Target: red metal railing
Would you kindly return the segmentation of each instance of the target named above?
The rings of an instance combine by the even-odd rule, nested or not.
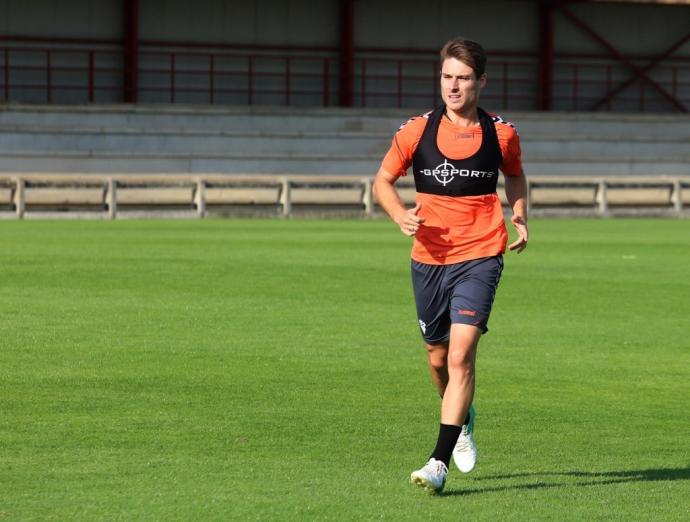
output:
[[[428,60],[403,58],[368,57],[356,59],[356,67],[355,98],[361,106],[377,105],[376,100],[385,99],[383,105],[399,107],[414,105],[419,106],[432,106],[440,100],[439,71],[439,62],[435,59]],[[533,90],[527,88],[534,83],[534,72],[536,65],[522,60],[511,61],[493,61],[488,72],[491,79],[482,95],[482,99],[490,101],[490,105],[497,108],[534,108],[536,100]]]
[[[138,98],[141,102],[220,104],[333,105],[339,98],[339,59],[336,51],[326,48],[289,48],[187,45],[170,43],[142,44],[139,51]],[[123,100],[123,48],[116,44],[27,42],[17,41],[0,46],[0,100],[45,103],[117,103]],[[438,59],[430,53],[412,50],[359,49],[355,51],[353,84],[354,106],[431,108],[439,99]],[[610,100],[606,95],[630,78],[631,72],[619,63],[596,56],[555,55],[552,105],[555,110],[590,110],[599,102],[604,110],[674,110],[663,98],[638,78]],[[537,56],[523,53],[493,52],[489,64],[489,81],[481,97],[491,109],[535,110],[539,105],[538,92],[539,65]],[[653,68],[655,81],[686,106],[690,105],[690,58],[670,58]],[[638,57],[639,63],[645,63],[646,57]]]
[[[274,105],[292,105],[297,97],[310,97],[312,104],[329,106],[335,94],[330,87],[336,83],[331,76],[338,71],[331,65],[335,58],[328,55],[301,55],[295,56],[264,53],[214,52],[149,50],[140,52],[139,90],[145,100],[147,93],[153,93],[161,101],[175,103],[185,96],[197,102],[213,104],[223,100],[223,95],[229,95],[235,103],[255,104],[260,97],[269,98]],[[181,61],[187,65],[181,66]]]
[[[121,51],[110,49],[78,48],[62,49],[43,47],[1,47],[0,52],[3,61],[2,98],[5,102],[14,101],[35,101],[49,103],[60,101],[55,98],[56,93],[75,92],[83,94],[78,98],[80,102],[97,102],[97,92],[115,92],[118,100],[122,84],[99,80],[112,74],[119,81],[122,70],[121,61]],[[36,96],[31,93],[44,93]]]
[[[563,61],[555,66],[557,76],[554,81],[554,108],[562,110],[592,110],[600,101],[605,104],[606,110],[612,110],[613,104],[624,105],[640,112],[646,112],[653,101],[652,108],[668,103],[653,93],[644,81],[637,80],[612,99],[607,98],[607,94],[629,77],[630,73],[619,65],[608,63],[570,63]],[[678,61],[663,65],[659,65],[654,68],[654,77],[673,97],[690,106],[690,63]]]

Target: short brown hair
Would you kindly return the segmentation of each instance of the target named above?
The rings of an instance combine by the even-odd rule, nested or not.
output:
[[[443,47],[440,52],[442,62],[449,58],[455,58],[473,69],[478,79],[485,72],[486,62],[487,60],[485,52],[482,46],[477,42],[460,37],[456,37],[448,41]]]

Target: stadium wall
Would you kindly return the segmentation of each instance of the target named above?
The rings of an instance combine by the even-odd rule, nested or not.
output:
[[[307,0],[207,0],[193,4],[186,0],[147,0],[139,3],[140,36],[142,40],[178,41],[277,46],[337,46],[339,42],[340,0],[322,0],[318,2]],[[539,2],[535,0],[474,0],[452,3],[441,0],[428,0],[422,3],[410,0],[355,1],[355,41],[358,46],[415,49],[437,49],[448,37],[460,34],[480,41],[488,48],[537,53],[539,45]],[[71,38],[118,39],[122,37],[124,21],[123,0],[4,0],[0,5],[0,35]],[[686,5],[668,5],[613,2],[575,2],[567,8],[615,44],[621,52],[631,55],[640,53],[653,55],[663,52],[670,37],[683,35],[690,25],[690,8]],[[598,53],[603,49],[564,17],[556,16],[555,51],[574,53]],[[675,54],[690,59],[690,46],[685,46]]]
[[[139,52],[138,102],[246,105],[291,105],[318,106],[339,104],[343,61],[341,42],[344,24],[341,0],[259,0],[252,2],[210,0],[193,4],[180,0],[150,0],[140,2],[136,18]],[[491,56],[486,97],[496,109],[527,110],[542,109],[538,81],[543,70],[545,27],[543,2],[496,0],[449,3],[438,0],[423,1],[353,1],[352,38],[355,50],[352,63],[353,105],[372,107],[422,107],[434,104],[436,50],[448,37],[459,34],[482,41]],[[0,57],[3,100],[36,103],[116,103],[122,101],[123,42],[127,24],[123,0],[30,1],[8,0],[0,4]],[[630,76],[630,63],[641,68],[668,53],[653,69],[653,79],[675,98],[690,106],[690,45],[687,40],[690,17],[690,6],[608,2],[568,2],[563,9],[552,12],[553,74],[552,110],[586,110],[610,89]],[[634,81],[601,109],[631,112],[671,112],[679,108],[649,82]],[[71,89],[60,85],[82,85]]]

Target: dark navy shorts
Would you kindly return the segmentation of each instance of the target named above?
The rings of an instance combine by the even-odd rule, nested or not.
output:
[[[448,265],[432,265],[412,261],[412,281],[419,323],[423,338],[427,344],[439,344],[449,341],[451,323],[459,323],[477,326],[484,333],[488,332],[487,324],[503,267],[502,254]]]

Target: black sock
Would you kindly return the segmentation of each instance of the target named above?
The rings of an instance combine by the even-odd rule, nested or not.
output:
[[[450,463],[450,460],[454,447],[461,432],[461,426],[442,424],[440,424],[440,428],[436,446],[430,457],[443,462],[448,467]]]

